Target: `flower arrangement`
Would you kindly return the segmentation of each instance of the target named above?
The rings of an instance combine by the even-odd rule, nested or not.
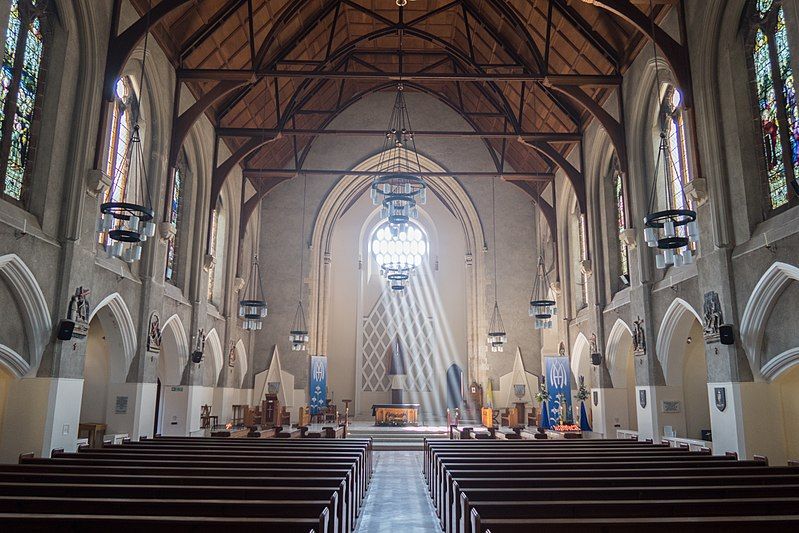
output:
[[[543,404],[545,402],[549,401],[550,398],[548,390],[546,386],[545,379],[540,383],[539,390],[535,395],[535,399],[539,404]]]
[[[553,431],[564,432],[580,432],[581,430],[579,426],[575,424],[560,424],[553,426]]]
[[[580,375],[579,378],[579,386],[578,390],[577,397],[580,401],[584,401],[588,400],[589,396],[589,392],[585,385],[584,380],[584,376]]]

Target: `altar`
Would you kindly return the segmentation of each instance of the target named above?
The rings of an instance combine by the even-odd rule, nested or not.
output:
[[[420,404],[376,404],[372,406],[372,415],[375,417],[375,426],[399,426],[418,425],[418,415]]]

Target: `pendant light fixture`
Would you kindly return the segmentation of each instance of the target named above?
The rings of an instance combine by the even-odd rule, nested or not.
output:
[[[382,206],[381,217],[388,219],[390,230],[395,236],[407,229],[409,220],[418,218],[418,206],[426,203],[427,182],[421,177],[421,166],[415,142],[409,114],[404,95],[404,87],[401,80],[403,72],[400,72],[400,80],[379,160],[376,169],[380,174],[375,177],[371,186],[371,197],[374,204]],[[400,33],[399,53],[401,59],[402,49],[402,36]]]
[[[304,257],[305,248],[304,243],[304,238],[307,186],[307,175],[303,172],[303,204],[300,246],[300,261],[298,304],[289,334],[289,339],[292,351],[306,351],[309,340],[309,334],[304,310],[302,300],[303,287]]]
[[[128,159],[128,180],[113,179],[107,202],[102,203],[100,207],[101,215],[98,222],[97,231],[105,245],[109,257],[115,257],[130,263],[138,261],[142,258],[142,244],[155,235],[156,226],[153,221],[154,213],[150,197],[148,180],[138,121],[139,117],[138,105],[134,110],[132,133],[124,156]],[[150,23],[148,10],[140,77],[141,83],[140,103],[144,101],[143,96],[146,85],[146,74],[145,65],[148,47]],[[138,186],[137,196],[143,200],[141,204],[134,201],[128,201],[129,191],[124,182],[130,182],[133,177],[134,185]]]
[[[537,240],[537,248],[539,252],[538,263],[533,288],[530,298],[529,316],[535,318],[535,329],[551,329],[553,324],[552,317],[557,313],[556,302],[549,297],[550,284],[546,267],[545,252],[543,233],[541,229],[542,224],[539,218],[536,222]],[[540,204],[540,191],[539,191],[536,209]]]
[[[663,125],[661,129],[657,158],[654,169],[649,209],[649,213],[644,218],[644,236],[648,247],[657,249],[656,266],[660,270],[672,265],[679,266],[693,263],[691,244],[699,241],[699,227],[697,221],[697,212],[689,208],[681,178],[671,179],[671,171],[676,177],[680,175],[670,152],[667,140],[667,131],[668,117],[664,116]],[[656,74],[655,96],[660,102],[660,74],[658,52],[654,36],[655,32],[654,12],[650,1],[652,43]],[[657,204],[658,177],[661,172],[665,199],[665,209],[658,211]],[[675,182],[680,191],[671,191],[670,182]],[[682,201],[677,204],[677,197]]]
[[[242,327],[244,330],[255,331],[262,329],[262,320],[267,316],[268,310],[267,303],[265,299],[259,270],[258,257],[256,253],[253,261],[247,285],[244,290],[244,297],[239,303],[239,317],[243,320]]]
[[[495,205],[495,182],[496,178],[492,177],[492,226],[493,238],[492,242],[493,254],[494,276],[494,292],[495,300],[487,337],[487,341],[490,348],[491,352],[504,352],[504,346],[507,342],[507,337],[503,322],[498,305],[497,272],[496,250],[497,246],[496,234]]]

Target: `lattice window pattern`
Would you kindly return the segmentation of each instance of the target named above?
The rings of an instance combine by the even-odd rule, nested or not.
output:
[[[400,300],[384,294],[377,302],[368,316],[364,318],[362,338],[362,390],[368,392],[384,392],[390,389],[391,379],[388,374],[390,366],[389,349],[393,339],[398,336],[404,348],[406,368],[405,389],[411,391],[432,391],[433,377],[432,359],[434,351],[433,325],[416,302],[412,294]]]

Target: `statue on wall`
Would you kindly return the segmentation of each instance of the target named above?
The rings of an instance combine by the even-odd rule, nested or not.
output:
[[[231,347],[229,351],[228,358],[228,366],[232,368],[233,367],[235,367],[236,360],[237,356],[235,347],[235,343],[231,342]]]
[[[723,318],[718,294],[714,291],[705,292],[704,298],[703,311],[703,336],[707,344],[718,342],[720,338],[719,329],[723,322]]]
[[[198,364],[202,361],[204,353],[205,343],[205,338],[204,329],[200,328],[197,333],[195,350],[191,353],[191,361],[196,364]]]
[[[160,326],[160,319],[158,313],[154,311],[150,316],[147,343],[147,351],[151,353],[156,354],[160,352],[162,338],[162,334]]]
[[[71,335],[76,338],[84,338],[88,335],[89,325],[90,307],[88,297],[91,291],[81,286],[76,288],[74,295],[71,297],[68,309],[67,320],[74,320],[74,328]]]
[[[646,354],[646,346],[645,333],[643,328],[644,320],[639,317],[633,323],[633,345],[634,355],[638,356]]]

